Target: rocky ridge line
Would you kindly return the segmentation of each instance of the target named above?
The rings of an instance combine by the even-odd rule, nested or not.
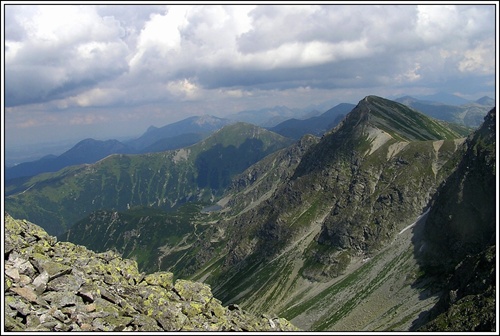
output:
[[[173,273],[167,272],[158,272],[151,274],[139,273],[136,261],[123,259],[113,252],[96,253],[81,246],[66,242],[57,242],[56,238],[48,235],[42,228],[25,220],[17,220],[5,213],[5,245],[4,252],[5,268],[4,305],[5,331],[298,331],[288,320],[264,314],[258,316],[247,313],[234,304],[224,307],[219,300],[213,297],[210,287],[206,284],[179,279],[174,281]]]

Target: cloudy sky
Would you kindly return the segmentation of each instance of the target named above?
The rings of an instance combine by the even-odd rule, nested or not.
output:
[[[100,139],[142,134],[149,125],[161,126],[195,115],[211,114],[222,117],[240,111],[283,105],[291,108],[319,104],[325,101],[356,103],[366,95],[374,94],[389,98],[404,94],[419,95],[448,92],[470,99],[477,99],[485,95],[495,98],[495,2],[478,5],[354,5],[281,5],[133,5],[129,4],[99,5],[21,5],[2,2],[4,65],[4,107],[6,148],[39,142],[92,137]]]

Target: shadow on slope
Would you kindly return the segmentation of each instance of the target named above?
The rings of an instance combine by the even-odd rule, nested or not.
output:
[[[414,253],[423,272],[415,284],[421,281],[432,281],[433,289],[442,291],[439,302],[428,312],[424,312],[413,324],[411,330],[428,331],[495,331],[495,324],[496,210],[496,128],[495,109],[492,109],[485,118],[483,125],[466,140],[462,151],[458,152],[460,160],[456,169],[446,181],[442,183],[431,202],[431,210],[419,236],[414,243]]]

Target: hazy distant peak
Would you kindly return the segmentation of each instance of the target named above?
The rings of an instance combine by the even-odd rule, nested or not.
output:
[[[487,96],[484,96],[475,101],[475,102],[481,105],[488,106],[495,106],[495,99],[491,98]]]
[[[193,119],[194,123],[200,126],[205,125],[209,125],[213,126],[218,125],[227,124],[227,119],[224,119],[220,118],[210,115],[201,115],[203,116],[198,116]]]

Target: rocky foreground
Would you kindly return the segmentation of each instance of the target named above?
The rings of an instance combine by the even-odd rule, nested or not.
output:
[[[42,228],[25,220],[17,220],[5,213],[5,284],[4,303],[5,331],[297,331],[298,329],[285,319],[264,315],[257,316],[247,313],[234,304],[225,307],[214,297],[208,285],[179,279],[175,281],[171,272],[160,272],[149,274],[140,273],[135,261],[121,258],[113,252],[97,253],[80,246],[65,242],[57,242],[56,238],[48,235]]]

